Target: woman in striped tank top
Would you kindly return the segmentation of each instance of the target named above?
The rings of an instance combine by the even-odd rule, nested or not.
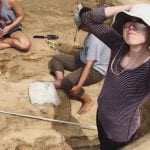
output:
[[[98,132],[100,143],[101,150],[115,150],[119,149],[127,144],[131,141],[133,137],[136,133],[140,125],[140,107],[146,100],[150,100],[150,37],[150,4],[137,4],[133,5],[126,5],[120,6],[104,7],[98,8],[89,12],[80,13],[81,20],[83,24],[87,25],[90,31],[94,34],[108,46],[112,50],[110,62],[104,84],[101,92],[98,99],[97,122]],[[111,27],[103,23],[107,18],[114,17],[114,21]]]

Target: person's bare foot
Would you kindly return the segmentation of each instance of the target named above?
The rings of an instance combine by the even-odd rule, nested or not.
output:
[[[94,105],[94,101],[93,100],[89,100],[85,102],[82,102],[82,106],[81,107],[78,111],[77,113],[81,115],[85,114],[85,113],[89,112],[89,111],[92,107]]]
[[[60,79],[58,79],[53,82],[56,89],[60,89],[62,84],[62,80]]]

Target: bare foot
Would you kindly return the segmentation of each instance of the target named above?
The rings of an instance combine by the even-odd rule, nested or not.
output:
[[[62,84],[62,80],[60,79],[58,79],[53,82],[56,89],[60,89]]]
[[[89,100],[85,102],[82,102],[82,106],[81,107],[78,111],[77,113],[81,115],[85,114],[86,113],[91,109],[94,104],[94,101],[93,100]]]

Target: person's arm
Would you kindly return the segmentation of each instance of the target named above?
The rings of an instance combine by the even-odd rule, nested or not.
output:
[[[73,95],[77,95],[80,91],[81,89],[88,77],[92,67],[95,62],[95,60],[88,60],[86,63],[86,64],[81,74],[78,84],[72,88],[71,93]]]
[[[149,82],[148,80],[149,86],[149,95],[148,93],[149,97],[149,101],[150,99],[150,70],[149,72]]]
[[[90,32],[97,36],[99,39],[103,41],[106,45],[112,49],[116,46],[114,45],[117,41],[118,44],[120,40],[122,40],[121,36],[116,32],[115,32],[113,28],[103,22],[109,18],[113,17],[114,15],[120,11],[127,10],[131,8],[131,5],[122,5],[124,6],[119,6],[103,7],[97,8],[93,10],[86,12],[82,14],[81,15],[81,22],[84,24],[89,28]]]
[[[117,6],[105,7],[105,14],[107,18],[109,18],[115,16],[118,12],[123,11],[127,10],[126,11],[130,10],[130,8],[131,8],[133,4],[128,4],[130,5],[123,5]]]
[[[148,92],[144,101],[145,101],[149,100],[150,102],[150,70],[149,72],[148,85]]]
[[[121,11],[125,11],[126,9],[126,11],[130,10],[130,9],[133,5],[134,4],[130,4],[128,5],[112,6],[102,7],[94,9],[90,11],[85,12],[85,13],[80,14],[81,18],[81,22],[84,24],[88,25],[93,24],[102,24],[106,19],[114,17],[117,13]]]
[[[13,0],[8,0],[8,3],[10,7],[14,12],[16,16],[16,20],[11,24],[7,26],[3,29],[3,34],[6,34],[15,27],[22,22],[25,16],[24,10],[23,9],[19,3],[17,2],[19,1]]]

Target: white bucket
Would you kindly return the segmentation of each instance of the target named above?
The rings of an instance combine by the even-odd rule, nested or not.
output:
[[[32,82],[29,88],[29,96],[32,104],[52,104],[56,106],[58,106],[60,103],[61,102],[58,95],[55,87],[53,83],[53,82],[37,81],[33,82]]]

